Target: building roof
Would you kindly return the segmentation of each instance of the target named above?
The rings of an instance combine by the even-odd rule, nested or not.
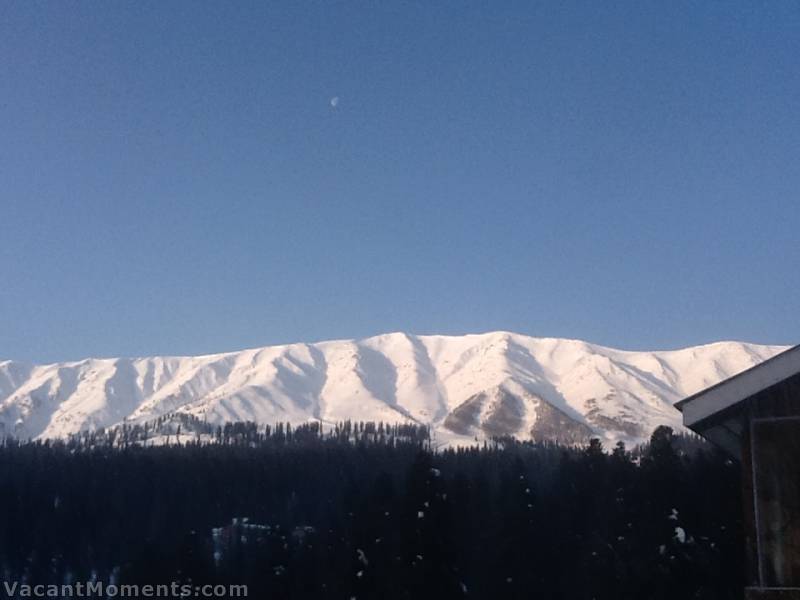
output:
[[[736,406],[751,397],[793,376],[800,374],[800,344],[785,351],[762,363],[687,398],[674,405],[682,412],[684,425],[735,455],[739,455],[739,439],[741,435],[741,422],[735,418]]]

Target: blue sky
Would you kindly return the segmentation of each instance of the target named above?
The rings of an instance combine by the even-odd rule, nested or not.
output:
[[[770,343],[800,343],[800,68],[800,4],[775,2],[321,2],[315,3],[13,2],[0,5],[0,357],[43,362],[93,356],[208,353],[285,342],[369,336],[381,332],[458,333],[505,329],[540,336],[573,337],[630,349],[672,348],[728,338]]]

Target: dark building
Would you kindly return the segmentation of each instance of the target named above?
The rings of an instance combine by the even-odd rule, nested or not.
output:
[[[686,399],[675,405],[682,411],[684,424],[740,460],[743,467],[743,493],[748,565],[748,586],[745,595],[748,600],[800,600],[800,345],[746,371]]]

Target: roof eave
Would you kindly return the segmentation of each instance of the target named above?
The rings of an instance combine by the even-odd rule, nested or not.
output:
[[[694,428],[716,413],[726,410],[800,372],[800,344],[783,352],[762,363],[676,403],[675,407],[682,412],[684,425],[702,434],[703,427]]]

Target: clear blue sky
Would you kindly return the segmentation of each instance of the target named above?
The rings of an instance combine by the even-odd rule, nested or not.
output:
[[[206,353],[285,342],[364,336],[383,332],[458,333],[505,329],[540,336],[565,336],[631,349],[670,348],[730,338],[770,343],[800,343],[800,3],[787,2],[553,2],[240,2],[5,2],[0,5],[0,357],[41,362],[93,356]]]

